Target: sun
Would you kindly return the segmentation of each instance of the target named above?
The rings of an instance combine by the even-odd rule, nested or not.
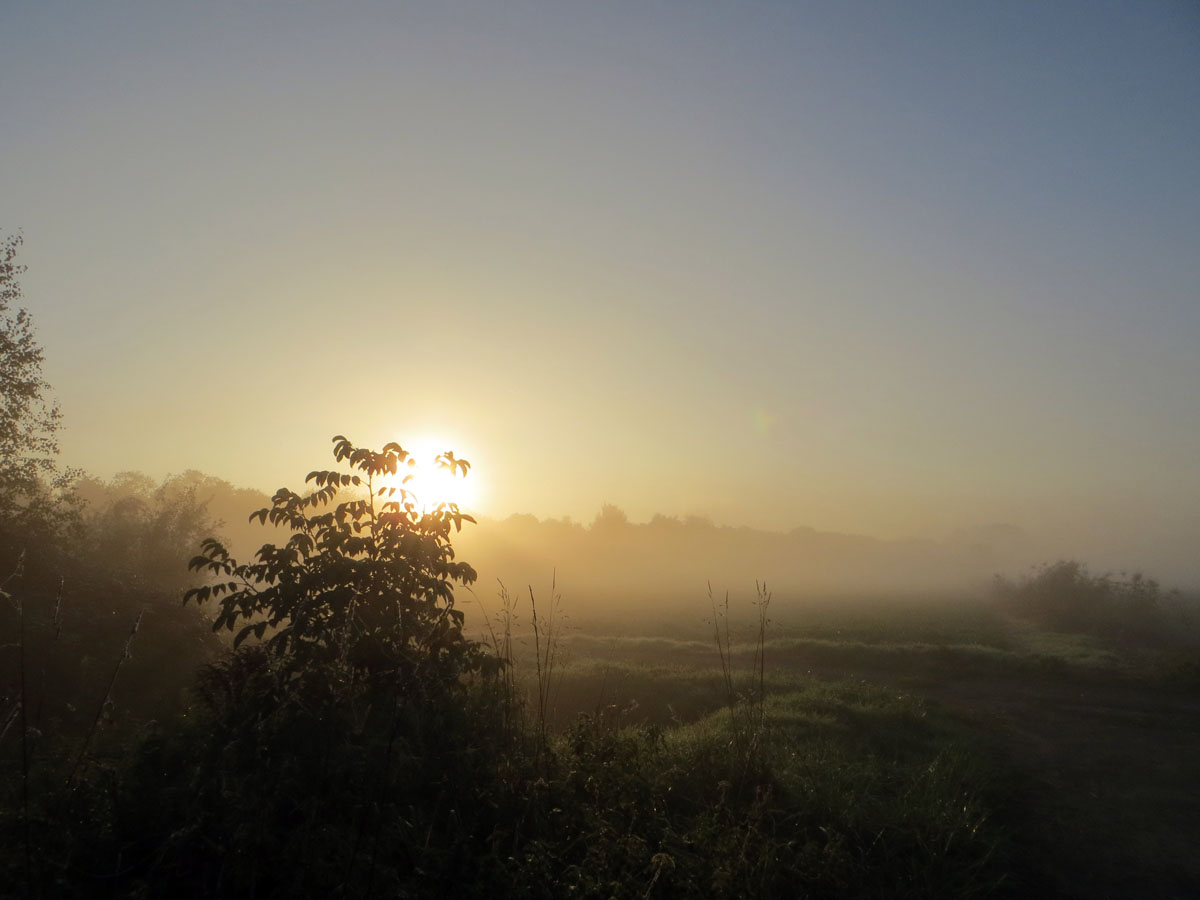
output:
[[[455,459],[461,459],[460,452],[452,442],[432,436],[421,436],[412,441],[397,441],[409,454],[407,465],[402,465],[396,477],[387,479],[386,486],[390,488],[404,488],[412,495],[409,499],[419,511],[429,511],[441,504],[454,504],[465,513],[474,510],[478,501],[478,479],[473,468],[465,474],[460,468],[454,472],[438,464],[438,458],[452,451]],[[394,499],[400,500],[398,491]]]

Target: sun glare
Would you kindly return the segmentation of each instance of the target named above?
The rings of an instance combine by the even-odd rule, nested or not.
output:
[[[437,458],[450,450],[458,460],[461,451],[450,442],[436,438],[422,437],[412,441],[398,441],[409,454],[410,465],[402,466],[396,477],[388,480],[387,487],[398,488],[402,487],[413,495],[412,501],[418,510],[432,510],[440,504],[455,504],[465,513],[474,509],[478,499],[478,480],[473,468],[464,476],[461,470],[453,473],[448,469],[438,465]]]

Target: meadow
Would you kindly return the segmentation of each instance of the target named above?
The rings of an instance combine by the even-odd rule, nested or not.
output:
[[[1200,866],[1192,849],[1200,835],[1200,795],[1189,782],[1200,761],[1200,680],[1194,620],[1181,610],[1170,645],[1152,646],[1051,629],[1009,611],[992,598],[774,598],[761,643],[752,594],[730,628],[733,640],[724,661],[719,651],[724,627],[739,613],[698,598],[691,627],[582,620],[566,630],[560,643],[552,710],[556,728],[586,716],[629,730],[662,729],[672,742],[687,743],[722,729],[734,747],[747,705],[762,704],[761,736],[793,808],[820,808],[852,875],[838,875],[843,890],[862,896],[1188,897],[1200,886]],[[735,689],[732,698],[723,674],[731,670]],[[907,881],[904,863],[922,869]]]
[[[430,518],[377,511],[351,496],[336,517],[306,519],[313,494],[278,493],[263,515],[300,516],[299,542],[268,546],[253,569],[234,564],[220,545],[206,541],[189,577],[183,564],[211,525],[192,478],[158,488],[128,478],[60,535],[15,558],[3,586],[3,706],[0,710],[0,884],[7,895],[34,897],[1060,897],[1192,897],[1200,887],[1200,796],[1191,783],[1200,759],[1200,604],[1139,576],[1091,575],[1083,565],[1063,561],[977,591],[817,594],[757,589],[573,598],[540,588],[489,596],[449,554],[453,510]],[[373,605],[376,596],[401,605],[400,630]],[[448,603],[446,573],[463,575],[455,603]],[[303,554],[305,534],[324,549]]]

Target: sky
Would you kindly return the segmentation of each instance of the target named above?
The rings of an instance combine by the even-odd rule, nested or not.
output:
[[[994,521],[1016,524],[1064,554],[1093,552],[1118,565],[1150,565],[1200,583],[1200,120],[1200,8],[1189,2],[699,3],[73,2],[0,1],[0,234],[23,233],[24,293],[63,415],[62,460],[104,477],[135,468],[156,477],[195,468],[249,487],[272,489],[332,463],[329,439],[445,445],[471,461],[478,511],[589,519],[607,502],[639,522],[658,512],[783,531],[800,525],[886,537],[935,537]]]

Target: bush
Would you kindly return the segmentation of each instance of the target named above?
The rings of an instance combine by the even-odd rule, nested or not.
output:
[[[263,640],[285,678],[306,682],[366,679],[374,686],[411,694],[435,685],[447,686],[485,663],[481,645],[462,635],[463,613],[454,606],[453,584],[472,584],[477,574],[468,564],[456,561],[449,535],[473,520],[452,504],[440,503],[431,511],[419,511],[399,468],[415,462],[399,445],[391,442],[380,451],[356,448],[344,436],[334,437],[334,459],[347,462],[352,472],[314,471],[305,478],[316,489],[304,496],[282,487],[272,498],[272,505],[250,516],[289,529],[293,536],[282,546],[264,544],[253,563],[239,564],[216,538],[206,540],[190,568],[227,579],[186,592],[185,599],[219,604],[213,630],[236,630],[235,647],[251,635]],[[465,475],[470,464],[448,453],[438,456],[436,465]]]
[[[370,894],[397,895],[405,884],[431,884],[435,873],[454,873],[453,857],[469,843],[461,831],[464,811],[494,792],[489,773],[499,758],[487,730],[493,718],[467,682],[489,662],[481,644],[463,637],[463,613],[454,607],[453,586],[475,580],[473,568],[456,560],[449,536],[472,520],[451,503],[420,512],[403,476],[411,458],[397,443],[377,451],[357,448],[341,436],[334,438],[334,457],[350,471],[315,471],[306,480],[314,489],[305,496],[283,487],[251,518],[292,532],[283,545],[264,544],[252,563],[239,563],[217,539],[208,538],[190,568],[220,579],[185,592],[185,602],[216,603],[215,629],[235,633],[235,652],[201,670],[195,686],[200,708],[142,743],[115,796],[112,828],[129,856],[155,862],[129,866],[129,883],[199,896]],[[446,452],[435,463],[465,475],[470,464]]]
[[[995,582],[996,595],[1004,607],[1054,630],[1092,634],[1114,641],[1125,643],[1158,644],[1167,638],[1167,625],[1164,615],[1164,594],[1156,581],[1136,572],[1133,576],[1090,575],[1085,565],[1076,561],[1060,561],[1040,567],[1032,575],[1015,582],[998,575]]]

